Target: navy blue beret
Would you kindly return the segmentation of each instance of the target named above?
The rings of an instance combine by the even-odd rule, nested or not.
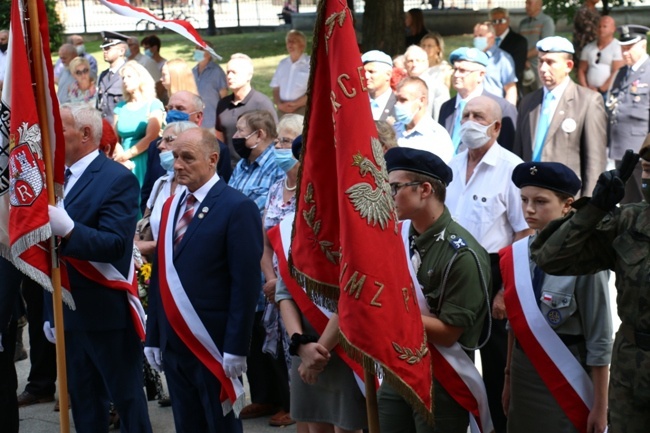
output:
[[[582,185],[580,180],[573,170],[563,164],[555,162],[528,162],[517,165],[513,171],[512,180],[515,185],[520,188],[527,186],[535,186],[574,196],[580,191]]]
[[[300,160],[300,155],[302,148],[303,141],[302,140],[302,135],[299,135],[293,140],[292,145],[292,153],[295,159]]]
[[[428,151],[404,147],[396,147],[390,149],[386,152],[385,157],[388,172],[396,170],[403,170],[422,174],[439,180],[447,186],[453,180],[453,174],[451,168],[436,155]]]

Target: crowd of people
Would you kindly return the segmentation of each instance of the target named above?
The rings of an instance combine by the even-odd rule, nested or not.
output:
[[[634,433],[645,431],[650,422],[650,317],[645,279],[648,250],[647,208],[650,172],[650,69],[645,26],[617,25],[611,16],[599,16],[595,0],[587,0],[576,18],[573,42],[555,35],[554,22],[542,12],[542,0],[526,0],[526,16],[515,31],[506,8],[497,7],[473,27],[473,44],[446,54],[443,36],[427,29],[420,9],[406,12],[406,51],[398,54],[372,50],[360,55],[370,108],[385,155],[390,186],[409,256],[408,263],[424,296],[423,321],[429,343],[458,349],[466,368],[473,368],[474,352],[480,350],[485,403],[496,433],[549,431]],[[70,402],[77,432],[107,431],[109,424],[130,432],[151,432],[147,399],[171,406],[177,432],[242,432],[242,419],[268,417],[270,426],[298,425],[299,433],[356,433],[367,427],[365,400],[348,365],[333,350],[338,343],[338,315],[323,309],[327,326],[318,332],[305,307],[311,302],[286,274],[286,252],[297,203],[296,193],[310,65],[305,34],[293,29],[286,36],[287,57],[280,61],[271,82],[272,98],[253,88],[254,63],[247,54],[233,53],[223,69],[202,46],[193,51],[194,66],[182,59],[163,59],[160,39],[153,34],[140,40],[106,30],[101,47],[108,69],[101,71],[77,34],[60,47],[54,71],[65,140],[65,200],[49,209],[52,233],[59,237],[76,308],[64,311]],[[0,419],[12,433],[18,431],[18,407],[54,401],[56,376],[51,298],[4,259],[0,259],[0,370],[3,380]],[[379,423],[383,433],[429,432],[466,433],[471,416],[456,391],[434,379],[434,428],[387,382],[378,392]],[[21,317],[28,317],[31,370],[25,389],[16,397],[15,358],[23,357]],[[137,303],[115,287],[115,275],[123,279],[154,265]],[[617,272],[618,311],[623,323],[614,340],[608,285],[609,271]],[[132,323],[134,302],[147,308],[144,346]],[[246,374],[252,403],[244,405],[240,377]],[[0,72],[6,49],[7,31],[0,31]],[[606,171],[609,157],[617,169]]]

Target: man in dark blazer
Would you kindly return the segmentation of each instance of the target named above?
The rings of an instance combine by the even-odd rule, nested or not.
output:
[[[602,96],[598,93],[575,84],[568,75],[574,66],[572,57],[574,50],[572,43],[565,38],[559,37],[549,37],[539,41],[536,46],[538,53],[538,71],[543,87],[525,96],[520,103],[518,120],[513,152],[526,161],[545,161],[560,162],[568,166],[581,178],[582,186],[581,194],[590,196],[599,176],[605,169],[607,161],[606,156],[607,135],[606,130],[607,119]]]
[[[515,64],[515,74],[516,72],[519,99],[521,99],[522,91],[523,74],[527,57],[527,39],[513,30],[510,26],[510,20],[509,11],[504,8],[498,7],[490,10],[490,20],[495,29],[496,43],[497,46],[511,55]]]
[[[119,413],[123,431],[152,433],[143,386],[143,364],[141,343],[132,320],[127,293],[123,290],[109,287],[110,283],[88,277],[84,266],[93,266],[88,262],[96,262],[127,278],[131,269],[139,189],[136,177],[123,166],[107,158],[98,150],[102,129],[101,114],[83,104],[67,104],[60,107],[65,141],[66,178],[64,207],[49,206],[50,223],[53,234],[61,238],[60,253],[62,258],[69,261],[66,267],[70,290],[76,309],[64,308],[65,344],[70,398],[76,431],[82,433],[94,433],[107,430],[107,415],[111,401]],[[52,297],[46,294],[45,298],[50,321],[45,322],[44,330],[49,340],[55,342],[51,318]]]
[[[12,263],[0,257],[0,296],[0,424],[6,433],[18,433],[19,429],[18,403],[16,393],[18,383],[14,361],[14,355],[16,343],[16,335],[17,319],[24,314],[20,297],[20,284],[24,275],[14,267]]]
[[[164,208],[149,298],[149,315],[145,355],[154,368],[164,367],[169,389],[177,432],[242,433],[242,423],[232,412],[223,415],[220,395],[223,385],[200,354],[192,343],[193,333],[188,334],[182,327],[190,323],[202,325],[206,331],[201,347],[213,345],[222,357],[221,365],[227,377],[235,380],[246,371],[246,359],[249,349],[256,305],[261,284],[260,262],[263,249],[262,227],[258,209],[254,202],[225,183],[215,172],[219,157],[219,144],[213,133],[204,128],[194,128],[179,134],[174,143],[175,169],[179,184],[187,186],[188,194],[170,199]],[[170,298],[167,293],[181,293],[189,302],[184,306],[172,304],[185,314],[182,320],[170,313]]]
[[[362,62],[364,66],[366,85],[370,99],[371,108],[374,120],[381,120],[385,121],[390,118],[393,120],[388,122],[393,124],[395,120],[395,109],[396,97],[390,86],[393,65],[390,56],[383,52],[377,50],[373,50],[362,54]]]
[[[515,107],[503,98],[494,95],[484,90],[482,85],[488,60],[486,53],[476,49],[463,47],[456,50],[450,54],[450,62],[453,66],[452,84],[457,91],[457,95],[442,104],[439,116],[439,122],[449,133],[458,153],[461,148],[459,125],[462,117],[462,108],[470,100],[478,96],[485,96],[489,97],[498,103],[502,112],[502,126],[497,141],[504,148],[511,151],[515,135],[515,127],[517,120],[517,111]]]

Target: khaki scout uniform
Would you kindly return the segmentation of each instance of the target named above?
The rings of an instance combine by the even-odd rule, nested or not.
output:
[[[418,280],[422,285],[424,294],[431,311],[444,323],[465,329],[458,341],[464,347],[473,348],[477,345],[488,309],[485,291],[485,287],[490,288],[490,262],[488,254],[472,236],[452,219],[447,207],[437,221],[422,234],[417,234],[411,225],[409,236],[422,259],[417,275]],[[415,413],[409,404],[393,389],[384,382],[379,390],[379,415],[383,433],[404,433],[416,431],[420,433],[466,433],[470,415],[434,380],[434,413],[435,425],[432,429],[420,415]],[[442,284],[449,267],[449,271],[443,291]]]
[[[540,234],[530,247],[534,261],[547,273],[564,275],[579,275],[609,269],[616,271],[616,279],[618,314],[622,321],[614,342],[609,390],[610,430],[614,433],[647,433],[650,422],[650,209],[646,202],[621,206],[609,214],[589,204],[564,218],[551,223]]]

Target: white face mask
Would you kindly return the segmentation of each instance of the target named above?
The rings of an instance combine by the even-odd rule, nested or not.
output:
[[[487,133],[488,130],[496,121],[488,125],[483,125],[473,121],[469,120],[464,123],[462,123],[460,132],[461,142],[469,149],[477,149],[488,143],[491,137]]]

